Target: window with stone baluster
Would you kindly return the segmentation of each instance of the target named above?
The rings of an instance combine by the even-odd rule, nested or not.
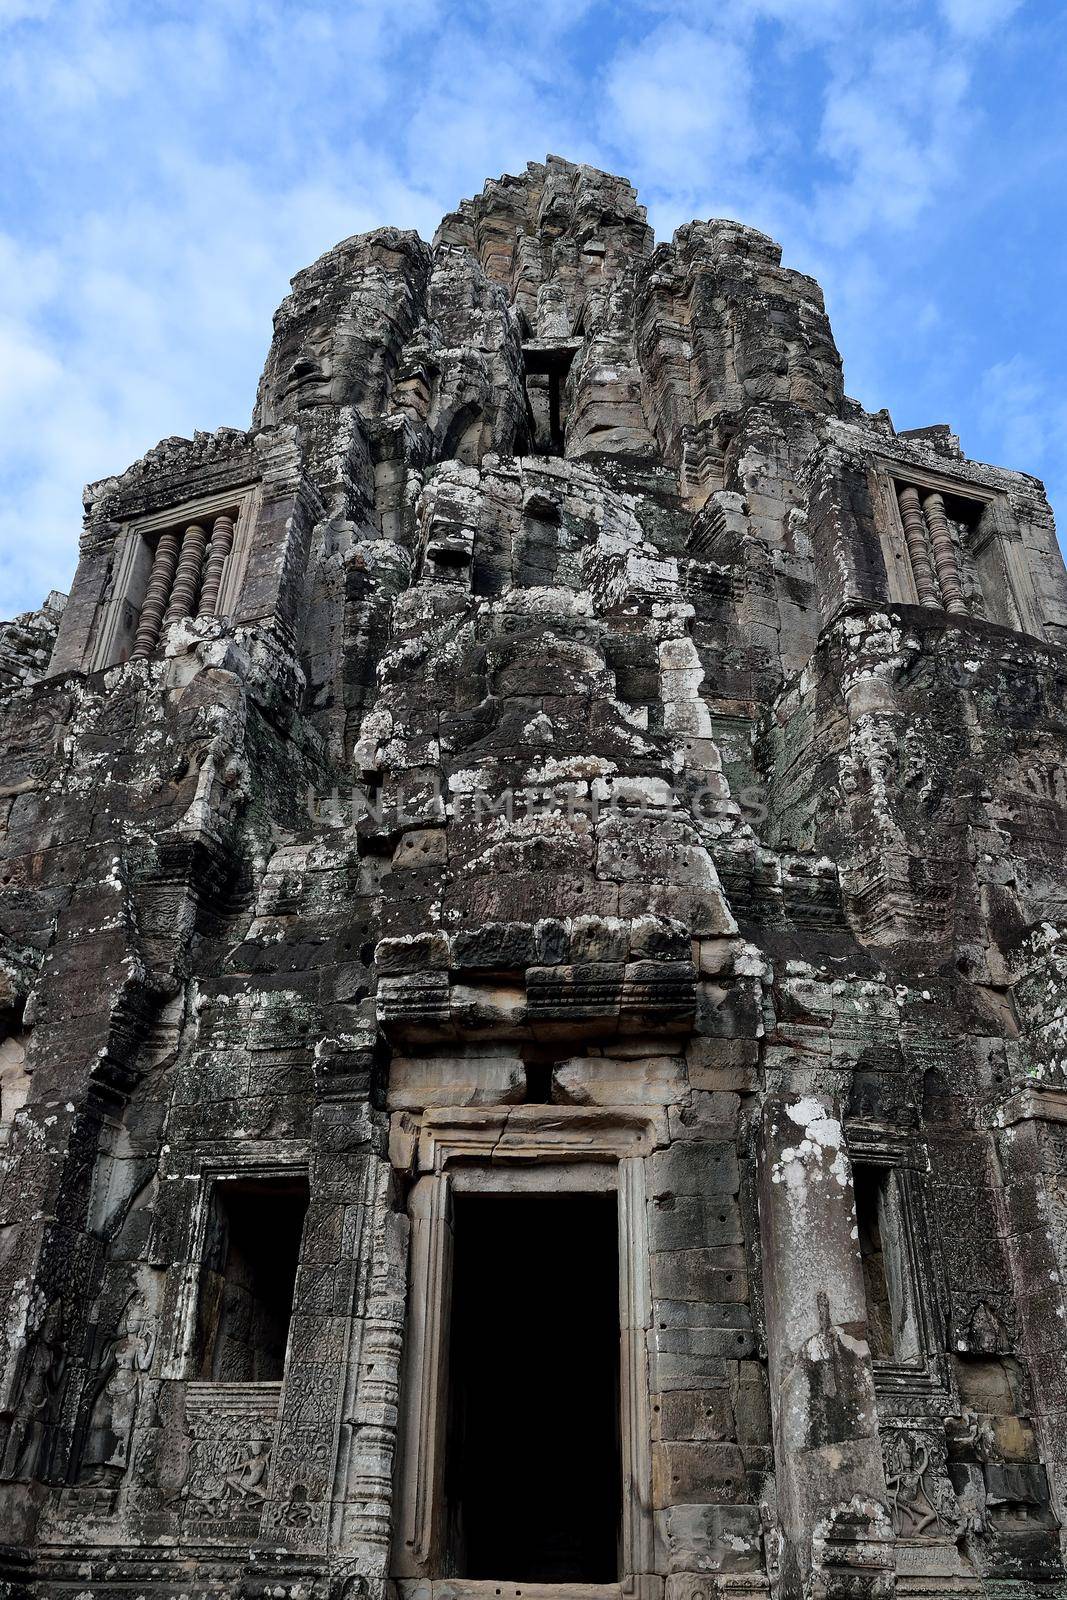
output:
[[[980,483],[960,480],[894,461],[886,465],[881,481],[881,521],[891,599],[966,619],[983,620],[1018,631],[1044,636],[1022,552],[1020,533],[1004,493]]]
[[[109,591],[100,610],[89,670],[101,670],[132,659],[148,659],[158,652],[172,623],[185,619],[230,615],[234,607],[244,570],[255,495],[244,491],[204,499],[125,523],[117,539]]]

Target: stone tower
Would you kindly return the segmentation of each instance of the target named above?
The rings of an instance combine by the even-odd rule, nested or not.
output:
[[[0,1503],[6,1597],[280,1600],[656,1600],[1062,1594],[1067,1491],[1067,580],[1040,482],[967,460],[945,425],[903,433],[848,398],[820,291],[763,235],[732,222],[693,222],[657,246],[628,183],[552,157],[462,203],[430,244],[389,227],[343,242],[298,276],[278,313],[251,429],[167,439],[121,475],[90,485],[73,592],[0,631],[2,758]]]

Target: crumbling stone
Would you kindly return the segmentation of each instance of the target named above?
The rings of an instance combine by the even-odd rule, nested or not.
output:
[[[753,228],[695,221],[658,245],[627,182],[551,157],[461,203],[430,243],[390,227],[344,241],[297,277],[277,316],[251,428],[167,439],[122,474],[89,486],[73,590],[0,629],[0,1277],[0,1583],[14,1597],[239,1596],[268,1600],[444,1600],[487,1592],[681,1599],[1060,1594],[1067,1506],[1067,783],[1064,778],[1067,580],[1041,484],[966,458],[945,424],[905,432],[849,399],[819,288]],[[506,1204],[520,1197],[614,1209],[589,1280],[619,1285],[599,1335],[551,1305],[551,1274],[537,1280],[551,1402],[527,1409],[521,1364],[479,1414],[500,1417],[499,1459],[458,1477],[465,1399],[449,1360],[454,1258],[468,1204],[503,1206],[483,1269],[486,1309],[507,1248]],[[472,1572],[459,1480],[499,1494],[523,1451],[524,1483],[564,1481],[578,1399],[607,1373],[619,1400],[580,1518],[611,1572],[553,1544],[549,1495],[508,1571]]]

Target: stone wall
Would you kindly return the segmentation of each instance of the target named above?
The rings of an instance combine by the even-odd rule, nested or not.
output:
[[[0,1159],[1,1163],[0,1528],[8,1596],[183,1595],[478,1600],[448,1538],[447,1409],[452,1194],[596,1188],[616,1194],[620,1231],[619,1581],[595,1592],[646,1599],[1060,1594],[1067,1501],[1067,1002],[1064,748],[1067,578],[1040,483],[965,459],[945,426],[905,434],[848,398],[820,291],[764,236],[733,222],[691,223],[657,246],[627,182],[552,158],[494,182],[444,220],[433,245],[389,227],[345,241],[299,275],[278,314],[251,428],[165,441],[122,475],[90,486],[72,594],[0,630]],[[213,1357],[224,1325],[245,1352],[279,1313],[226,1196],[268,1197],[299,1238],[284,1363]],[[539,1600],[576,1591],[533,1582]]]

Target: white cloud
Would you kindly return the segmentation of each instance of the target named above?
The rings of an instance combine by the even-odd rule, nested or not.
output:
[[[0,27],[26,21],[35,21],[43,19],[50,14],[53,8],[54,0],[0,0]]]
[[[735,39],[715,31],[701,31],[682,23],[667,23],[615,56],[605,77],[606,103],[600,118],[601,134],[615,147],[630,146],[640,152],[641,173],[648,183],[690,186],[717,167],[735,168],[748,160],[756,147],[751,105],[752,68],[744,47]]]
[[[947,58],[941,41],[923,30],[882,37],[876,47],[834,75],[826,93],[819,146],[837,168],[833,182],[823,185],[819,196],[820,223],[828,236],[843,244],[879,221],[897,229],[914,225],[955,171],[969,125],[966,97],[970,74],[962,58]]]
[[[1033,361],[1018,355],[990,366],[981,378],[979,419],[988,437],[996,440],[1005,460],[1018,469],[1042,476],[1056,475],[1059,480],[1067,471],[1067,404],[1058,381],[1054,383]]]
[[[743,0],[718,8],[709,22],[706,6],[676,0],[659,8],[673,15],[639,38],[622,43],[605,72],[605,103],[598,123],[603,143],[624,153],[628,173],[646,193],[653,221],[674,225],[691,215],[730,214],[787,234],[810,251],[850,249],[876,229],[906,230],[915,226],[954,178],[972,131],[973,50],[938,27],[937,17],[914,0]]]
[[[0,83],[19,125],[18,166],[23,214],[0,239],[0,617],[35,603],[49,587],[68,588],[75,560],[83,483],[122,469],[165,435],[248,421],[273,314],[292,274],[340,238],[386,220],[430,230],[443,210],[438,199],[407,183],[390,151],[363,140],[357,127],[324,130],[305,109],[342,76],[370,121],[396,85],[382,65],[397,39],[436,10],[420,0],[403,7],[306,5],[287,42],[277,7],[227,0],[231,22],[255,30],[251,41],[182,21],[162,23],[103,0],[74,1],[60,30],[24,28],[0,63]]]
[[[717,7],[713,14],[706,0],[659,0],[648,9],[670,15],[698,26],[713,25],[717,30],[741,33],[754,23],[768,21],[786,25],[791,32],[807,36],[820,35],[848,20],[855,23],[859,0],[732,0]],[[886,0],[887,10],[895,0]]]
[[[940,0],[940,9],[951,28],[960,35],[972,38],[980,38],[1009,20],[1019,8],[1022,0]]]
[[[396,184],[355,202],[331,181],[267,191],[243,168],[173,162],[164,204],[143,197],[120,217],[99,215],[62,233],[53,252],[17,252],[10,240],[0,240],[0,258],[15,289],[15,313],[0,321],[0,433],[11,479],[0,506],[0,616],[29,605],[49,588],[69,586],[80,522],[80,485],[122,469],[163,436],[226,424],[246,426],[275,307],[286,291],[291,274],[348,233],[377,224],[381,217],[419,209],[419,200]]]
[[[541,78],[537,63],[502,55],[486,41],[462,41],[446,42],[435,56],[405,126],[403,152],[408,168],[417,170],[426,188],[442,197],[441,213],[452,209],[473,189],[506,172],[522,172],[529,160],[542,160],[549,151],[585,160],[591,148],[580,121]]]

